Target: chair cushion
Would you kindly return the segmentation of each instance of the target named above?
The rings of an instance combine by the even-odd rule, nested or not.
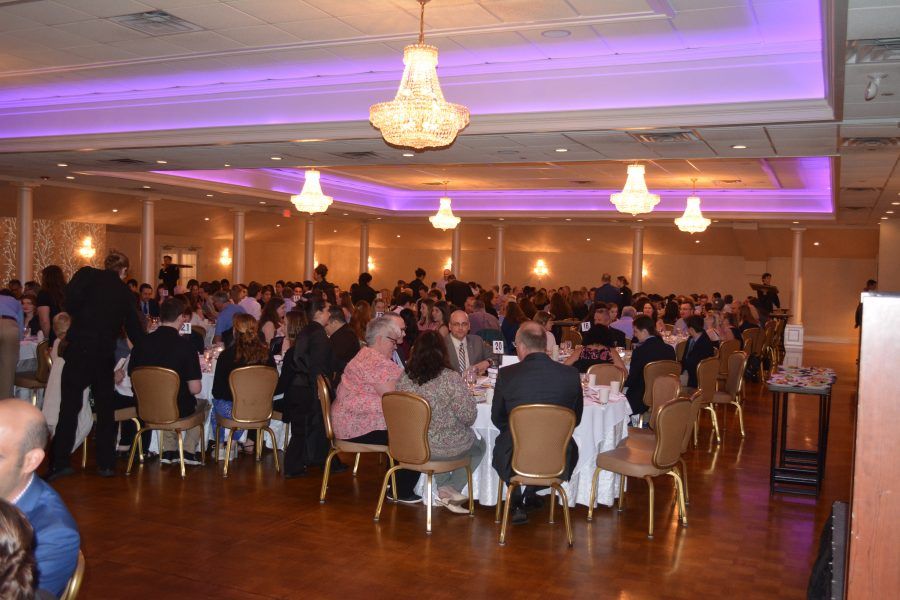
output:
[[[181,418],[171,423],[158,423],[146,422],[145,427],[149,429],[164,430],[184,430],[203,425],[206,414],[203,406],[198,401],[198,409],[192,414],[186,417]]]
[[[334,439],[334,446],[338,451],[348,453],[388,453],[389,451],[388,446],[384,445],[357,443],[343,440]]]
[[[137,413],[135,407],[128,407],[115,410],[114,415],[114,419],[116,422],[125,421],[132,419],[137,418]]]
[[[646,452],[651,453],[655,450],[656,442],[656,435],[652,430],[639,428],[629,428],[628,433],[628,437],[622,439],[617,447],[627,447]]]
[[[46,388],[46,382],[43,382],[37,379],[35,372],[23,372],[15,374],[15,380],[14,385],[21,388],[34,389]]]
[[[724,391],[716,391],[712,398],[712,402],[715,403],[730,404],[734,399],[732,395]]]
[[[652,453],[627,446],[616,448],[616,449],[598,454],[596,463],[598,468],[632,477],[642,477],[649,476],[654,477],[663,474],[667,471],[658,469],[652,464]]]
[[[443,473],[452,471],[470,465],[470,458],[467,456],[461,459],[446,461],[430,461],[420,464],[414,464],[397,462],[401,467],[407,469],[420,472],[424,472]]]
[[[269,427],[271,419],[260,421],[255,421],[251,422],[245,421],[239,421],[223,417],[217,413],[216,415],[216,423],[221,427],[229,429],[261,429]]]
[[[559,478],[540,478],[528,477],[520,475],[514,475],[509,482],[513,485],[527,485],[549,487],[554,484],[560,484],[564,481]]]

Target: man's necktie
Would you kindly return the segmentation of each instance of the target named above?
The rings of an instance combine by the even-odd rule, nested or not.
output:
[[[458,347],[458,354],[459,370],[462,374],[466,369],[466,357],[465,340],[462,340]]]
[[[145,301],[143,304],[143,311],[144,315],[148,315],[149,313],[148,302]]]

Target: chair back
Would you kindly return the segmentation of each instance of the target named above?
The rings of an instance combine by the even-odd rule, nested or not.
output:
[[[326,437],[332,445],[335,438],[331,418],[331,390],[324,376],[320,374],[317,378],[317,390],[323,416],[324,426]]]
[[[729,357],[728,366],[728,375],[726,383],[726,392],[736,398],[740,396],[743,383],[745,369],[747,364],[748,356],[747,352],[735,352]]]
[[[575,327],[563,327],[561,337],[561,342],[572,342],[573,346],[581,345],[583,341],[582,335],[577,330]]]
[[[682,441],[682,454],[687,452],[691,439],[693,431],[693,424],[696,423],[701,409],[706,402],[704,400],[702,391],[698,389],[689,399],[691,403],[690,420],[690,426],[686,428],[684,437]]]
[[[719,359],[714,356],[701,360],[697,367],[697,377],[698,387],[697,391],[701,394],[701,400],[706,403],[712,402],[717,386],[717,380],[719,373]]]
[[[620,387],[620,391],[624,384],[625,378],[625,372],[617,366],[613,364],[597,364],[589,367],[587,370],[587,375],[595,375],[596,385],[609,385],[613,381],[619,381]]]
[[[753,354],[757,355],[761,355],[765,346],[771,342],[771,339],[774,334],[774,329],[776,325],[773,319],[769,319],[763,329],[762,328],[754,341]]]
[[[480,337],[486,342],[490,344],[495,341],[503,341],[504,339],[501,331],[494,329],[483,329],[475,333]]]
[[[566,466],[566,451],[575,427],[576,418],[573,410],[562,406],[547,404],[518,405],[510,412],[509,421],[513,442],[512,468],[515,473],[527,477],[546,479],[559,477],[564,473]]]
[[[431,407],[425,399],[415,394],[404,392],[390,392],[382,395],[382,408],[388,432],[388,442],[390,456],[400,462],[414,465],[426,463],[430,460],[430,447],[428,441],[428,433],[431,417]]]
[[[664,324],[664,332],[670,334],[674,332],[674,324]]]
[[[232,419],[236,421],[251,422],[267,421],[272,417],[273,398],[278,379],[278,374],[275,368],[264,365],[252,365],[235,369],[229,376],[229,385],[233,396]]]
[[[166,424],[176,422],[179,418],[179,414],[177,401],[180,383],[180,377],[175,371],[161,367],[149,366],[135,368],[130,376],[136,400],[138,417],[143,421],[155,424]]]
[[[661,470],[669,470],[678,462],[683,452],[684,438],[691,432],[693,424],[691,417],[693,408],[690,399],[678,398],[664,405],[658,412],[656,424],[656,444],[652,458],[654,466]]]
[[[757,327],[747,328],[742,334],[743,344],[743,350],[748,353],[752,353],[761,330]]]
[[[676,357],[676,361],[681,362],[684,358],[685,353],[687,346],[687,340],[682,340],[677,343],[675,349]]]
[[[655,428],[657,414],[661,407],[677,398],[680,392],[680,376],[670,373],[656,377],[653,382],[651,392],[651,414],[649,424],[651,430]]]
[[[204,340],[204,344],[206,338],[207,332],[206,328],[202,326],[197,325],[193,325],[191,329],[192,332],[196,333],[201,336]]]
[[[51,366],[51,358],[49,342],[45,340],[37,344],[36,352],[37,364],[35,376],[35,379],[40,382],[46,384],[48,380]]]
[[[740,349],[741,341],[734,339],[721,342],[720,344],[718,356],[719,360],[719,374],[727,374],[728,357],[732,354]]]
[[[76,567],[75,571],[69,580],[59,600],[75,600],[77,597],[84,577],[85,567],[85,559],[81,550],[79,550]]]
[[[648,363],[644,368],[644,396],[643,401],[645,405],[652,406],[652,392],[654,380],[661,375],[672,374],[678,377],[681,372],[681,366],[677,361],[671,360],[662,360]]]

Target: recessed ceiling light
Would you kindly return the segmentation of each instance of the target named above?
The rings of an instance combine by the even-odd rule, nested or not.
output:
[[[396,238],[400,238],[401,236],[402,235],[398,234],[397,233]]]
[[[642,222],[644,220],[642,219],[637,219],[638,222]]]
[[[343,216],[348,216],[348,213],[342,213]]]
[[[147,185],[143,185],[142,188],[143,189],[152,189],[151,186]]]
[[[157,160],[156,163],[159,164],[168,164],[166,160]]]
[[[892,202],[891,204],[894,206],[900,206],[900,202]]]
[[[66,176],[66,179],[69,180],[73,180],[76,178],[73,176]]]
[[[695,240],[695,243],[698,244],[700,243],[700,240]]]
[[[376,220],[382,220],[382,217],[376,217]]]
[[[732,145],[731,148],[734,149],[747,149],[747,146],[745,145]]]
[[[281,226],[281,224],[276,224],[276,228],[282,227]]]
[[[504,221],[506,219],[502,218],[497,219],[500,221]]]
[[[266,203],[266,201],[259,201],[260,206],[261,205],[265,205]]]
[[[277,161],[283,160],[282,159],[282,157],[278,156],[273,156],[269,158],[272,160]]]
[[[571,35],[571,31],[563,29],[549,29],[551,30],[546,30],[540,33],[542,36],[547,38],[556,39],[568,37]]]
[[[591,240],[591,238],[586,238],[586,241],[590,242]]]
[[[335,229],[334,228],[333,233],[337,233],[338,231],[339,230]]]
[[[886,213],[887,214],[894,214],[895,211],[891,210],[887,210]]]
[[[555,151],[559,153],[563,153],[568,151],[568,149],[566,148],[556,148]]]
[[[204,221],[208,221],[211,219],[208,217],[204,217]]]
[[[487,239],[490,240],[493,238],[491,236],[487,236]]]
[[[565,221],[569,222],[573,219],[569,218],[566,218]]]
[[[415,155],[414,153],[410,152],[406,152],[401,155],[404,157],[414,157]]]
[[[231,167],[231,165],[227,163],[222,166],[226,167]]]
[[[880,220],[888,220],[888,217],[884,216],[880,218],[882,219]]]
[[[118,213],[118,209],[115,208],[113,209],[112,210],[113,213]]]
[[[814,242],[813,245],[815,246],[819,246],[820,244],[820,242],[816,241],[818,242]]]
[[[792,221],[792,224],[799,224],[799,221]]]
[[[214,197],[214,195],[212,194],[206,194],[206,197]]]
[[[70,166],[66,163],[57,163],[57,167],[67,167]]]

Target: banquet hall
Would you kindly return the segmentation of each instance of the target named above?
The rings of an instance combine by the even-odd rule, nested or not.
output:
[[[881,597],[900,584],[892,538],[900,523],[894,429],[900,283],[900,0],[0,0],[0,371],[0,389],[43,411],[52,434],[33,470],[62,500],[81,536],[59,589],[48,592],[36,521],[34,588],[49,597],[110,598],[488,597],[757,598]],[[528,334],[546,329],[548,372],[581,376],[575,420],[559,446],[566,465],[529,483],[512,482],[500,467],[512,376],[532,364]],[[484,446],[456,489],[439,472],[421,476],[403,501],[407,475],[437,460],[438,406],[415,371],[429,343],[473,411],[464,433]],[[178,322],[194,375],[171,373],[198,406],[192,432],[134,434],[151,420],[134,369],[166,367],[141,341]],[[107,369],[89,338],[76,273],[107,273],[125,267],[115,292],[134,284],[114,329],[123,351]],[[311,341],[314,330],[336,352],[342,327],[353,349],[339,369],[308,381],[311,416],[290,418],[287,391],[273,386]],[[238,379],[220,371],[252,343],[264,345],[272,380],[261,419],[237,432]],[[638,330],[665,343],[674,391],[662,402],[644,364],[631,369],[647,339]],[[351,441],[341,404],[372,396],[383,440]],[[412,408],[392,409],[404,399],[429,407],[422,435],[434,461],[405,459],[398,428],[413,425]],[[394,375],[389,387],[354,388],[356,379],[381,375],[356,363],[363,355]],[[512,432],[510,468],[525,479],[526,434]],[[618,368],[613,383],[598,384],[587,356]],[[88,394],[72,373],[105,372]],[[132,399],[112,426],[111,394]],[[545,443],[554,430],[546,421],[528,431]],[[700,337],[716,346],[691,363]],[[678,449],[664,465],[666,428]],[[705,390],[701,362],[717,369]]]

